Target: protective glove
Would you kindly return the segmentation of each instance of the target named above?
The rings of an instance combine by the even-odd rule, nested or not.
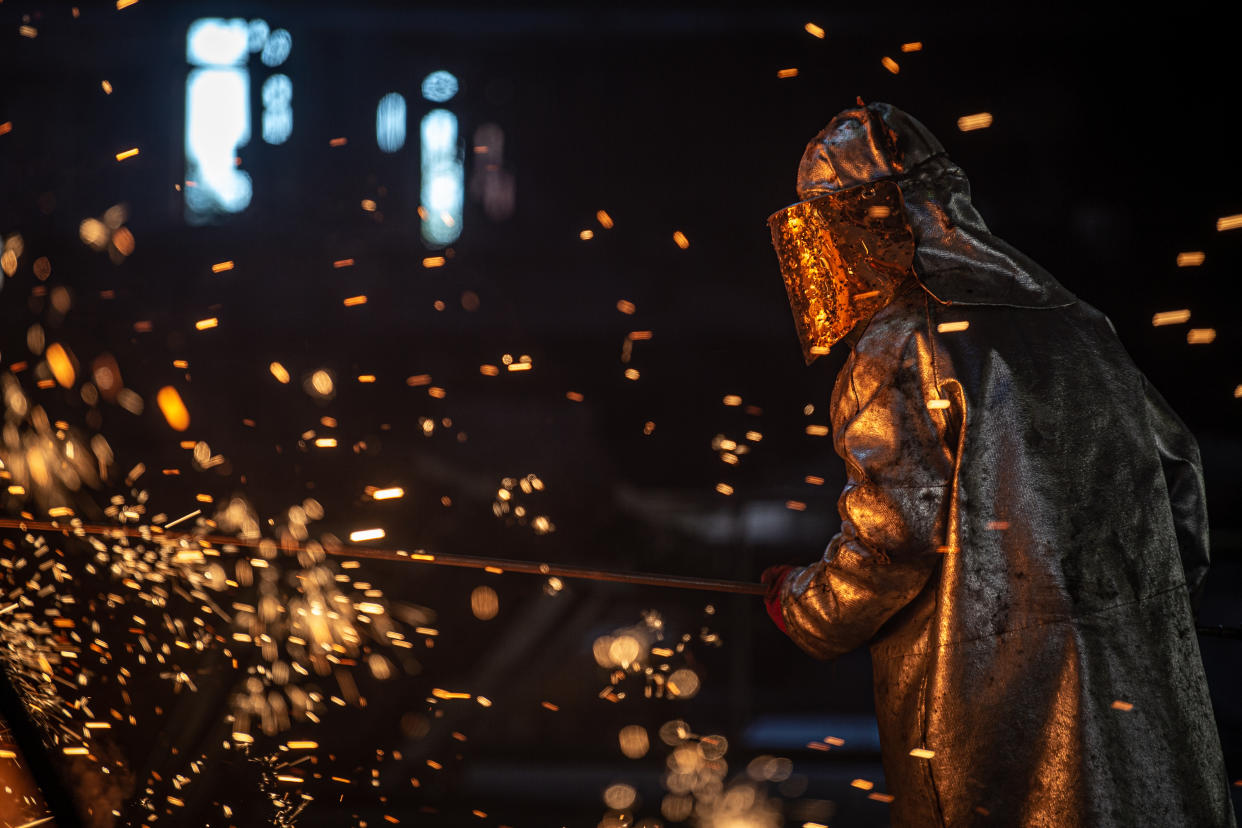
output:
[[[768,587],[764,595],[764,602],[767,613],[783,634],[787,632],[780,601],[781,588],[785,580],[791,572],[798,567],[790,565],[776,565],[766,568],[761,576],[761,582]]]

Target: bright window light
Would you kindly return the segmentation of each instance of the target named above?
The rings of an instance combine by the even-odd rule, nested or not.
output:
[[[290,55],[292,40],[291,35],[286,29],[276,29],[269,34],[262,48],[260,59],[265,66],[274,67],[281,65]]]
[[[204,18],[191,23],[187,35],[187,61],[192,64],[202,66],[238,66],[243,64],[247,56],[249,39],[249,29],[245,20],[240,19]]]
[[[285,74],[276,74],[269,77],[265,82],[262,89],[263,112],[262,121],[262,136],[266,143],[276,145],[283,144],[290,136],[293,124],[292,99],[292,82]]]
[[[251,200],[252,190],[250,176],[236,168],[234,159],[238,148],[248,143],[250,136],[250,121],[248,99],[249,79],[246,70],[234,68],[206,68],[193,70],[187,79],[185,151],[187,185],[184,190],[186,196],[187,218],[191,223],[202,223],[215,213],[235,213],[245,208]]]
[[[252,53],[261,51],[267,39],[270,32],[267,22],[261,19],[251,20],[248,26],[248,50]]]
[[[435,246],[445,246],[460,237],[462,227],[462,209],[464,198],[463,166],[457,139],[457,118],[446,109],[436,109],[427,114],[422,120],[420,129],[422,170],[421,201],[424,211],[422,222],[422,234],[425,240]]]
[[[458,91],[458,82],[455,76],[444,70],[437,70],[428,75],[422,83],[421,90],[424,97],[428,100],[439,103],[446,102],[455,96]]]
[[[378,146],[383,152],[392,153],[401,149],[405,143],[407,110],[405,98],[398,93],[394,92],[383,96],[379,102],[376,115],[376,134]]]

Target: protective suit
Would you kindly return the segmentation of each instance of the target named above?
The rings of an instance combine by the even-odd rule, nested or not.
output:
[[[1207,519],[1197,442],[1127,355],[1105,315],[1074,297],[1042,268],[994,236],[971,205],[967,179],[924,126],[888,104],[861,105],[841,113],[809,144],[798,171],[798,203],[769,219],[808,361],[842,340],[852,348],[830,400],[834,447],[847,464],[848,480],[838,504],[842,525],[819,561],[774,578],[769,595],[778,622],[806,652],[825,660],[869,643],[884,764],[896,826],[1234,826],[1235,821],[1191,613],[1208,566]]]

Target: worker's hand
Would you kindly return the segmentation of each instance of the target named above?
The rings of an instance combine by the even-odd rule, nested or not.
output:
[[[777,565],[766,568],[761,576],[761,580],[767,587],[764,597],[765,607],[772,620],[783,633],[787,633],[780,601],[781,588],[786,578],[796,567],[789,565]]]

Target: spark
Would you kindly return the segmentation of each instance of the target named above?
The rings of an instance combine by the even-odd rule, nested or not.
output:
[[[431,375],[427,374],[421,374],[407,377],[406,384],[412,387],[425,386],[431,384]]]
[[[827,436],[829,433],[829,428],[825,425],[807,425],[805,428],[805,433],[809,436]]]
[[[617,301],[616,306],[617,310],[625,314],[633,315],[636,311],[636,306],[631,302],[623,299]]]
[[[807,505],[805,502],[793,500],[789,500],[785,502],[785,508],[795,511],[806,511]]]
[[[404,497],[404,490],[399,487],[390,487],[392,488],[379,489],[373,492],[372,497],[376,500],[398,499]]]
[[[585,229],[579,232],[579,238],[584,241],[590,240],[594,238],[594,231],[590,229]]]
[[[926,406],[929,410],[939,410],[948,409],[950,406],[950,401],[946,399],[931,399],[927,401]]]
[[[1193,267],[1202,265],[1205,260],[1205,254],[1201,251],[1188,251],[1177,254],[1177,267]]]
[[[991,126],[993,122],[993,117],[990,113],[984,112],[959,117],[957,121],[957,125],[960,131],[964,132],[987,128]]]
[[[969,328],[969,321],[960,321],[939,323],[937,326],[937,331],[943,333],[963,331]]]
[[[1159,312],[1153,315],[1152,320],[1152,326],[1162,326],[1186,323],[1191,317],[1191,312],[1187,309],[1180,309],[1171,311]]]
[[[631,368],[627,368],[624,373],[625,378],[630,380],[635,381],[640,378],[640,373],[637,369]]]
[[[688,239],[682,231],[679,230],[674,232],[673,239],[679,248],[683,249],[688,249],[690,243]]]
[[[798,74],[798,68],[788,68],[784,69],[778,70],[777,75],[778,79],[783,79],[796,77]]]
[[[851,786],[865,791],[869,791],[874,787],[874,783],[868,780],[857,778],[850,783]]]
[[[136,147],[117,153],[115,157],[118,162],[119,162],[138,155],[140,150]]]
[[[369,374],[358,375],[357,380],[358,382],[364,384],[372,384],[376,382],[377,378],[375,375]]]
[[[269,366],[269,371],[280,383],[285,384],[290,383],[290,375],[285,367],[280,362],[272,361]]]
[[[734,489],[731,485],[721,482],[716,484],[715,489],[720,494],[728,496],[734,494]]]
[[[820,39],[824,39],[825,35],[825,30],[818,25],[812,22],[805,23],[805,31],[814,37]]]
[[[566,398],[571,401],[576,402],[580,402],[584,401],[584,396],[582,393],[574,391],[566,392]]]
[[[914,748],[909,753],[910,756],[917,758],[929,759],[934,757],[934,751],[922,748]]]
[[[447,262],[444,256],[433,256],[431,257],[427,257],[422,260],[423,267],[428,269],[442,267]]]
[[[507,368],[510,372],[530,370],[533,366],[531,362],[517,362],[508,365]]]
[[[883,57],[881,62],[885,69],[895,75],[899,73],[900,69],[899,63],[890,57],[886,56]]]
[[[197,516],[201,514],[201,509],[197,509],[175,520],[165,524],[163,528],[167,529],[177,525],[189,519]]]
[[[740,406],[742,402],[742,398],[738,395],[725,395],[722,401],[724,405],[733,407]]]
[[[824,484],[824,478],[813,475],[808,475],[804,478],[804,482],[810,485],[821,486]]]
[[[1208,344],[1214,341],[1216,337],[1216,331],[1212,328],[1192,328],[1187,333],[1187,340],[1188,344]]]
[[[12,126],[13,126],[11,121],[7,121],[0,124],[0,135],[4,135],[12,131]]]
[[[139,0],[116,0],[116,9],[121,10],[136,4]]]
[[[337,137],[330,139],[329,144],[330,147],[339,147],[347,145],[347,137]]]
[[[1222,217],[1217,220],[1216,227],[1217,231],[1225,231],[1235,229],[1242,227],[1242,214],[1235,214],[1228,216]]]
[[[333,261],[333,265],[334,269],[340,269],[354,266],[355,262],[354,258],[346,258]]]
[[[177,431],[186,431],[190,424],[190,415],[182,399],[176,389],[171,386],[164,386],[157,394],[157,405],[170,427]]]
[[[205,330],[217,327],[218,325],[218,318],[214,317],[210,317],[196,321],[195,326],[197,330]]]
[[[101,83],[101,87],[104,92],[109,95],[113,92],[113,88],[110,82],[104,79]]]
[[[316,447],[323,448],[332,448],[337,447],[338,443],[337,438],[327,437],[323,437],[315,439],[314,444]]]
[[[43,825],[53,820],[54,816],[49,816],[25,823],[15,828],[34,828],[37,826]],[[12,753],[9,751],[0,751],[0,758],[16,758],[16,754],[12,754],[11,756],[5,755]]]
[[[366,304],[368,300],[367,295],[356,295],[343,300],[344,307],[351,307]]]
[[[72,357],[67,348],[59,343],[52,343],[46,350],[46,356],[56,382],[66,389],[73,385],[76,375]]]
[[[909,42],[901,44],[901,51],[904,53],[908,53],[922,50],[923,46],[922,42],[914,41],[916,42]]]
[[[612,229],[614,225],[613,219],[611,217],[605,210],[599,210],[596,214],[596,218],[599,224],[605,229]]]
[[[381,528],[375,528],[373,529],[359,530],[351,532],[349,538],[351,542],[360,542],[385,538],[385,531]]]
[[[235,265],[233,261],[229,260],[216,263],[211,266],[212,273],[218,273],[233,270]]]
[[[472,694],[465,692],[450,691],[439,688],[433,688],[432,695],[436,698],[444,700],[466,700],[470,699]]]

